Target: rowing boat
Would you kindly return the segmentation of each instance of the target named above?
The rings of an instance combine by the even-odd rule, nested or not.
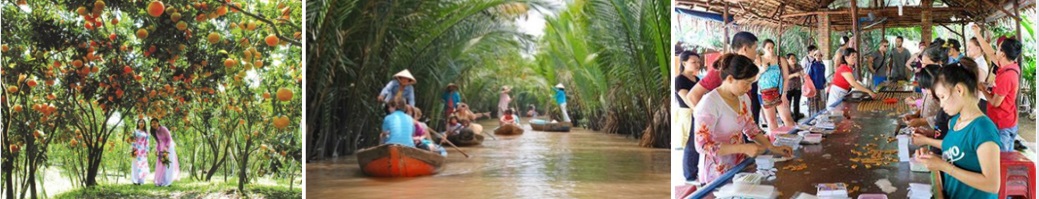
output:
[[[445,157],[429,151],[416,148],[393,144],[385,144],[380,146],[359,150],[356,155],[358,162],[363,172],[367,175],[377,177],[413,177],[431,175],[439,171],[445,160]]]
[[[457,146],[468,146],[479,145],[485,140],[484,135],[476,133],[472,130],[468,128],[464,128],[457,133],[447,135],[447,139],[452,143]]]
[[[503,135],[517,135],[521,134],[525,131],[517,125],[515,124],[505,124],[494,130],[495,135],[496,134]]]
[[[538,131],[564,132],[569,132],[572,126],[572,124],[568,122],[558,122],[550,123],[544,120],[536,119],[535,120],[531,120],[530,124],[532,129]]]

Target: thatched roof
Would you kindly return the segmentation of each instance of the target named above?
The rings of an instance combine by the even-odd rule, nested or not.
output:
[[[712,0],[676,0],[678,7],[717,13],[724,13],[727,4],[729,14],[735,17],[736,23],[745,26],[756,26],[777,27],[794,25],[808,27],[816,27],[821,19],[817,14],[827,14],[832,28],[837,31],[851,30],[852,22],[850,0],[728,0],[724,1]],[[996,3],[1003,0],[954,0],[934,1],[929,8],[920,4],[920,0],[908,0],[907,4],[902,6],[902,15],[899,14],[898,0],[857,0],[859,18],[874,16],[872,20],[861,21],[860,25],[863,30],[876,29],[883,27],[903,27],[920,26],[924,11],[931,11],[931,20],[934,25],[951,24],[964,24],[970,22],[993,22],[1008,17],[1004,11],[1013,12],[1013,0],[1002,3]],[[1035,4],[1034,0],[1019,0],[1019,9],[1033,8]]]

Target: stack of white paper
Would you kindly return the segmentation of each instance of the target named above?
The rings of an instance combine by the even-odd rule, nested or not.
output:
[[[824,129],[830,130],[835,129],[835,124],[833,121],[829,120],[821,120],[817,122],[816,121],[815,127],[819,128]]]
[[[932,189],[931,191],[932,186],[928,184],[912,183],[910,183],[910,189],[909,187],[908,197],[911,199],[928,199],[932,198]]]
[[[908,135],[897,135],[896,137],[898,141],[898,156],[901,162],[908,162],[910,159],[909,145],[910,140]]]
[[[824,183],[817,185],[817,192],[816,196],[820,198],[848,198],[847,184],[841,183]]]
[[[755,164],[757,165],[757,169],[760,170],[769,170],[773,168],[774,167],[774,163],[773,156],[771,155],[760,155],[755,158]]]
[[[734,198],[757,199],[773,199],[778,197],[778,192],[773,186],[769,185],[738,184],[728,184],[718,189],[714,194],[716,198]]]

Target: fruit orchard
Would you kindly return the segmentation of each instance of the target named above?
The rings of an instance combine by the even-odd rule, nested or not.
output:
[[[29,1],[2,1],[2,52],[0,58],[3,93],[0,97],[0,112],[2,116],[3,191],[7,198],[38,197],[47,182],[40,177],[47,169],[56,168],[62,177],[78,187],[127,182],[130,170],[130,140],[138,120],[156,118],[169,129],[177,145],[182,179],[209,181],[219,177],[236,180],[239,191],[245,191],[245,185],[259,178],[283,179],[287,186],[298,184],[302,141],[300,133],[302,74],[301,42],[302,3],[296,0],[244,1],[240,0],[154,1],[53,0]],[[153,152],[148,158],[152,167],[156,158]]]

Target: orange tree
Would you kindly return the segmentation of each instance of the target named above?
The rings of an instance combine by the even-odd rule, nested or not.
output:
[[[181,151],[181,162],[188,165],[191,177],[208,180],[225,162],[229,155],[236,159],[241,185],[246,183],[248,167],[249,155],[267,157],[273,147],[263,147],[268,142],[285,144],[278,155],[286,156],[285,151],[299,151],[298,122],[301,106],[297,94],[301,88],[300,61],[301,2],[289,0],[256,2],[236,1],[140,1],[56,0],[27,2],[3,2],[3,51],[1,59],[3,81],[2,113],[5,117],[3,132],[3,168],[5,193],[15,193],[15,189],[35,195],[37,168],[45,162],[49,144],[58,142],[76,151],[78,161],[65,169],[77,171],[76,181],[86,186],[97,185],[98,172],[109,148],[114,147],[117,140],[128,140],[129,133],[116,127],[130,125],[136,127],[136,119],[157,118],[172,131]],[[264,97],[268,92],[289,96],[283,101]],[[204,168],[205,175],[194,174],[195,168]],[[207,153],[186,153],[201,148]],[[17,173],[22,177],[16,181],[12,174]],[[231,146],[239,153],[231,154]]]

